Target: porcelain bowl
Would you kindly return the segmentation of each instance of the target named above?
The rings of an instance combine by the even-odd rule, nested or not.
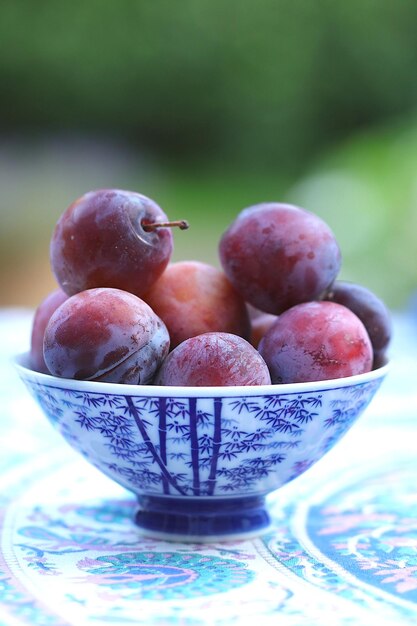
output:
[[[270,523],[265,496],[303,473],[332,448],[366,408],[386,375],[388,366],[360,375],[328,381],[249,387],[179,387],[141,386],[61,379],[30,370],[28,354],[17,356],[15,362],[19,375],[49,420],[72,447],[103,473],[135,494],[140,502],[135,521],[144,534],[165,539],[201,541],[232,539],[256,535],[267,529]]]

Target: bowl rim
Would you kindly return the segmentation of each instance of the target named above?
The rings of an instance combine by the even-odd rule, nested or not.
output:
[[[210,387],[184,386],[139,385],[60,378],[34,370],[29,367],[30,352],[26,351],[15,355],[10,359],[22,378],[32,378],[45,385],[55,387],[103,394],[160,397],[208,397],[263,396],[293,394],[307,392],[316,392],[358,385],[384,379],[390,368],[389,361],[380,367],[368,372],[347,377],[317,381],[251,386],[214,386]]]

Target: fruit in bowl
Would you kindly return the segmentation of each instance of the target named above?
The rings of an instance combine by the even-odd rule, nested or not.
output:
[[[172,254],[173,243],[171,230],[163,225],[167,223],[167,216],[153,200],[139,193],[116,189],[102,189],[86,193],[69,206],[62,214],[57,223],[52,236],[50,246],[51,267],[59,284],[66,293],[71,295],[86,289],[100,287],[112,287],[126,290],[139,296],[149,289],[166,267]],[[169,224],[187,228],[187,222],[181,221]]]
[[[44,360],[49,372],[60,377],[111,382],[140,383],[145,384],[151,381],[156,371],[168,353],[170,341],[168,332],[164,324],[148,305],[136,296],[122,290],[110,288],[97,288],[82,291],[67,299],[53,312],[45,329],[44,338]]]
[[[367,289],[337,280],[342,258],[335,238],[326,223],[302,208],[270,202],[243,210],[219,242],[220,270],[198,261],[169,262],[172,249],[171,226],[187,226],[182,220],[171,222],[154,201],[132,191],[101,190],[83,195],[62,214],[51,240],[51,264],[60,288],[40,304],[34,318],[31,351],[16,358],[18,373],[50,421],[76,450],[101,471],[137,495],[140,506],[135,520],[145,534],[172,539],[205,540],[245,537],[261,532],[270,524],[264,496],[292,480],[321,458],[342,436],[366,408],[387,373],[386,357],[390,338],[389,314],[384,304]]]
[[[244,299],[233,287],[221,270],[208,264],[195,261],[181,261],[169,265],[160,277],[143,297],[155,312],[166,323],[171,339],[171,348],[175,347],[183,341],[197,335],[209,332],[228,332],[248,339],[250,331],[249,315]]]
[[[333,282],[338,274],[341,264],[341,254],[336,238],[326,223],[310,212],[292,205],[277,203],[264,203],[247,208],[242,211],[222,236],[219,246],[220,259],[227,276],[238,291],[244,295],[245,299],[254,306],[268,313],[278,314],[296,304],[318,298]]]
[[[373,351],[370,339],[362,322],[348,308],[332,302],[322,301],[303,303],[292,307],[282,314],[265,334],[259,343],[259,350],[269,367],[273,382],[302,382],[338,378],[371,371],[373,359]]]

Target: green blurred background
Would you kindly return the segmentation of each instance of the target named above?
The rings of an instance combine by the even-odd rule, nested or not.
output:
[[[343,251],[342,277],[362,283],[377,292],[393,308],[404,308],[417,287],[417,4],[415,0],[261,0],[202,0],[102,1],[2,0],[0,7],[0,305],[36,305],[55,285],[49,266],[48,245],[53,226],[65,207],[87,190],[105,186],[135,189],[154,198],[172,219],[185,218],[191,222],[190,231],[175,233],[175,260],[194,258],[218,265],[217,244],[221,234],[242,208],[254,203],[271,200],[294,202],[322,216],[333,229]]]

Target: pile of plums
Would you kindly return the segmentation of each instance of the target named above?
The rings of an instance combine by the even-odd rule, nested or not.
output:
[[[278,203],[264,203],[244,209],[221,237],[219,247],[220,269],[198,261],[170,262],[173,248],[172,226],[187,228],[187,222],[169,222],[168,217],[154,201],[139,193],[115,189],[105,189],[87,193],[70,205],[60,218],[52,236],[50,250],[51,265],[59,287],[45,298],[36,310],[33,322],[30,357],[33,369],[59,377],[119,383],[194,386],[256,385],[324,380],[364,373],[384,363],[391,335],[390,315],[383,302],[366,287],[337,280],[341,265],[340,250],[334,235],[326,223],[314,214],[296,206]]]

